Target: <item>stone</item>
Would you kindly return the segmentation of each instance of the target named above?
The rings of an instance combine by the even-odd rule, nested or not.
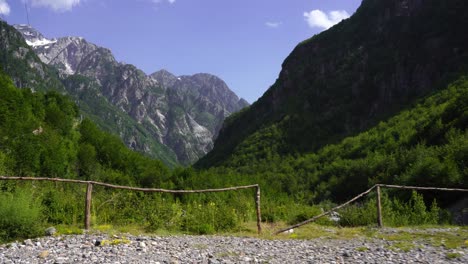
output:
[[[48,236],[53,236],[57,232],[55,227],[50,227],[45,230],[45,235]]]
[[[68,258],[64,257],[58,257],[56,258],[54,263],[57,264],[63,264],[68,263]]]
[[[38,257],[44,259],[48,257],[50,253],[48,252],[50,251],[44,250],[46,251],[42,251],[39,255]]]
[[[26,239],[28,240],[23,241],[23,244],[27,246],[34,246],[34,245],[31,239]]]
[[[29,240],[15,246],[0,245],[0,263],[148,263],[213,263],[325,263],[348,263],[352,264],[363,263],[447,263],[447,253],[459,253],[460,257],[453,263],[468,263],[468,248],[449,249],[428,245],[424,251],[402,252],[396,252],[386,246],[384,241],[376,239],[366,239],[365,246],[370,249],[362,252],[354,252],[353,250],[363,245],[363,241],[358,239],[354,240],[321,238],[306,240],[267,240],[248,238],[212,236],[174,236],[163,238],[153,238],[124,235],[131,243],[100,247],[91,245],[116,239],[109,235],[103,235],[87,234],[56,237],[45,237],[31,240],[32,246],[25,246]],[[36,247],[37,242],[48,250]],[[80,246],[88,244],[92,246],[86,247]],[[68,245],[81,245],[76,247]],[[153,249],[153,243],[157,244]],[[201,249],[199,245],[205,245]]]

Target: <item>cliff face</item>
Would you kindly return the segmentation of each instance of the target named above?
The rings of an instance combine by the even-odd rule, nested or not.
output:
[[[0,21],[0,61],[3,71],[11,77],[17,87],[31,87],[41,91],[49,88],[54,89],[58,89],[63,88],[60,83],[54,70],[42,63],[41,62],[33,51],[25,44],[21,34],[1,20]]]
[[[342,138],[359,132],[396,113],[419,98],[430,93],[465,69],[466,71],[468,39],[465,28],[468,24],[467,16],[468,6],[461,0],[442,1],[432,0],[364,0],[361,6],[352,17],[298,45],[284,62],[278,79],[268,91],[247,111],[228,119],[221,131],[214,148],[198,165],[209,166],[223,164],[234,151],[241,151],[242,142],[248,137],[265,135],[270,129],[275,131],[272,135],[279,154],[313,151],[326,144],[336,142]],[[265,141],[266,148],[271,141]]]
[[[227,86],[222,80],[215,76],[207,74],[197,74],[193,76],[183,76],[177,77],[166,71],[157,72],[149,76],[134,66],[117,62],[110,50],[93,44],[80,37],[67,37],[55,39],[48,39],[31,27],[23,25],[15,25],[16,29],[20,31],[28,44],[35,51],[42,62],[54,67],[58,72],[61,80],[66,84],[67,90],[80,100],[84,100],[80,105],[86,104],[91,115],[101,118],[101,124],[121,136],[129,147],[159,157],[163,155],[170,156],[175,153],[177,162],[184,164],[191,164],[212,149],[214,138],[217,134],[226,116],[248,105],[244,100],[240,100]],[[127,118],[108,118],[112,111],[120,111],[116,116],[123,114],[129,116],[131,120]],[[97,106],[105,101],[110,103],[109,111],[102,112]],[[89,94],[90,90],[103,99],[99,103]],[[132,122],[137,122],[139,129],[131,128]],[[88,93],[86,97],[75,93]],[[159,144],[166,146],[153,147]]]
[[[245,100],[239,99],[220,78],[209,74],[196,74],[192,76],[183,76],[177,77],[163,70],[152,74],[151,77],[161,83],[166,87],[165,100],[160,101],[163,106],[160,111],[155,113],[161,118],[161,122],[167,131],[162,138],[164,142],[178,153],[184,153],[182,159],[193,161],[197,160],[213,148],[213,140],[216,136],[225,118],[231,114],[249,105]]]

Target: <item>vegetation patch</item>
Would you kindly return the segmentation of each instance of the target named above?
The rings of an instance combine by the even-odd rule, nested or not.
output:
[[[221,252],[216,254],[216,257],[219,258],[233,257],[237,257],[241,254],[239,252],[229,251],[224,251],[226,252]]]
[[[57,227],[56,225],[57,235],[78,235],[83,234],[83,229],[79,228],[76,226],[72,226],[58,225]]]
[[[369,248],[364,246],[363,247],[359,247],[354,250],[361,252],[365,252],[369,250]]]
[[[130,244],[131,242],[131,241],[125,238],[120,238],[122,239],[103,240],[102,240],[100,245],[103,246],[112,246],[126,244]]]
[[[9,193],[0,192],[0,242],[5,242],[17,239],[23,239],[42,235],[43,220],[41,212],[42,208],[41,205],[34,197],[31,193],[20,190]]]
[[[407,241],[400,241],[394,243],[387,247],[390,249],[395,251],[399,251],[408,252],[415,248],[416,247],[414,243]]]
[[[460,258],[464,255],[463,254],[456,252],[450,252],[452,253],[447,253],[446,256],[446,258],[450,260]]]

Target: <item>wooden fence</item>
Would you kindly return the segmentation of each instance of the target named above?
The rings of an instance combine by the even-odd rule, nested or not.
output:
[[[468,192],[468,189],[450,188],[427,187],[407,186],[394,185],[380,184],[376,184],[366,191],[356,196],[350,200],[342,204],[335,207],[328,211],[318,215],[312,218],[299,223],[280,230],[274,234],[279,234],[287,231],[307,224],[315,221],[320,218],[330,214],[335,211],[361,198],[365,196],[375,189],[377,193],[377,224],[379,227],[383,227],[382,211],[381,200],[381,195],[380,188],[391,188],[413,190],[426,190],[441,191],[464,192]]]
[[[83,184],[87,185],[85,203],[85,218],[84,223],[85,229],[89,229],[91,225],[91,207],[93,186],[95,185],[109,188],[154,193],[167,193],[180,194],[220,192],[232,191],[252,188],[256,190],[255,197],[257,228],[258,233],[260,234],[262,230],[261,225],[261,212],[260,197],[261,199],[260,187],[258,184],[243,186],[239,186],[215,189],[195,190],[173,190],[149,188],[144,188],[116,185],[93,181],[86,181],[69,179],[34,177],[10,177],[0,176],[0,180],[34,181],[64,182],[67,183]],[[468,192],[468,189],[452,188],[424,187],[381,184],[376,184],[369,189],[346,202],[335,207],[328,211],[302,222],[277,231],[275,234],[279,234],[315,221],[320,218],[330,214],[355,201],[367,195],[375,189],[377,193],[377,226],[383,227],[381,199],[381,188],[391,188],[413,190],[426,190],[441,191],[464,192]]]
[[[85,202],[85,215],[84,226],[87,231],[91,225],[91,213],[92,191],[94,185],[115,189],[119,189],[152,193],[165,193],[180,194],[221,192],[232,191],[252,188],[256,190],[255,196],[257,227],[258,233],[261,233],[261,214],[260,197],[261,195],[260,190],[260,186],[257,184],[245,186],[240,186],[216,189],[194,190],[170,190],[164,189],[144,188],[116,185],[93,181],[87,181],[68,179],[36,177],[10,177],[0,176],[0,180],[30,181],[39,181],[60,182],[80,184],[83,184],[87,185]]]

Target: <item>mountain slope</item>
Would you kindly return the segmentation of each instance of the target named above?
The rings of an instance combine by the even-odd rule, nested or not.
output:
[[[128,149],[117,136],[101,131],[88,119],[80,120],[78,107],[67,97],[54,91],[42,92],[32,92],[28,89],[17,89],[9,78],[0,70],[0,127],[0,174],[5,175],[56,177],[89,180],[99,180],[111,183],[153,187],[171,183],[166,179],[169,172],[161,161],[152,159]]]
[[[163,161],[170,166],[174,166],[178,163],[176,157],[172,150],[151,137],[151,133],[144,128],[124,112],[111,104],[100,92],[96,83],[86,77],[66,75],[59,70],[42,62],[18,31],[2,21],[0,21],[0,30],[2,38],[0,40],[0,63],[4,72],[12,78],[16,86],[21,88],[25,87],[40,91],[47,91],[54,90],[68,95],[73,98],[80,107],[84,116],[91,119],[108,132],[116,134],[125,139],[130,139],[126,142],[129,147],[132,147],[132,143],[137,144],[133,138],[138,138],[139,148],[133,145],[133,149],[137,149]],[[36,31],[26,31],[29,37],[27,40],[30,45],[45,48],[58,40],[47,40]]]
[[[11,77],[15,85],[20,88],[29,87],[38,90],[45,90],[49,89],[64,90],[63,87],[57,77],[57,73],[54,69],[43,64],[32,50],[27,46],[22,37],[15,29],[4,22],[0,19],[0,61],[3,71]]]
[[[177,155],[177,160],[183,164],[189,164],[197,160],[211,150],[214,138],[217,134],[225,117],[247,105],[245,101],[238,98],[227,86],[224,82],[215,76],[204,74],[177,77],[166,71],[157,72],[152,75],[148,76],[134,66],[117,62],[113,56],[110,50],[94,45],[79,37],[67,37],[55,39],[47,39],[31,27],[23,25],[14,26],[19,30],[44,63],[54,66],[60,73],[62,80],[77,75],[83,76],[95,83],[98,90],[112,105],[122,110],[145,129],[154,140],[168,147]],[[151,152],[142,141],[141,136],[134,136],[130,134],[123,137],[127,145],[144,152]]]
[[[215,143],[214,149],[195,165],[199,167],[218,166],[228,164],[234,159],[240,162],[249,162],[249,157],[241,161],[236,153],[249,153],[259,159],[274,155],[302,154],[314,151],[328,144],[335,143],[347,136],[354,135],[401,111],[423,96],[429,94],[467,70],[468,60],[468,38],[466,32],[468,6],[461,0],[440,1],[436,0],[364,0],[361,6],[352,17],[298,45],[284,62],[279,77],[275,83],[259,100],[246,110],[227,119]],[[244,144],[255,139],[256,145]]]
[[[315,204],[325,201],[339,202],[348,200],[377,183],[422,186],[433,186],[463,188],[468,188],[468,73],[431,95],[420,99],[412,106],[400,112],[388,120],[380,122],[375,126],[354,136],[347,137],[337,143],[324,146],[316,151],[305,154],[290,154],[278,155],[273,140],[269,148],[263,149],[266,141],[274,137],[275,132],[271,127],[268,134],[261,130],[255,133],[240,144],[230,158],[224,162],[222,166],[198,171],[201,176],[196,176],[192,181],[197,183],[199,188],[204,188],[203,184],[216,182],[218,186],[226,186],[238,184],[260,184],[264,193],[278,201],[294,199],[295,204]],[[442,206],[463,198],[463,193],[448,194],[443,192],[424,192],[426,201],[432,201],[433,196]],[[266,156],[258,156],[259,148]],[[404,196],[406,192],[397,192]],[[277,206],[285,210],[288,208]]]
[[[162,140],[178,153],[183,153],[178,157],[183,160],[190,161],[194,161],[206,154],[213,146],[213,140],[216,136],[225,118],[235,112],[249,105],[246,101],[237,97],[220,78],[209,74],[196,74],[192,76],[183,76],[177,77],[163,70],[152,74],[150,76],[166,86],[166,96],[168,104],[168,110],[159,112],[166,117],[160,121],[165,121],[168,131]]]

